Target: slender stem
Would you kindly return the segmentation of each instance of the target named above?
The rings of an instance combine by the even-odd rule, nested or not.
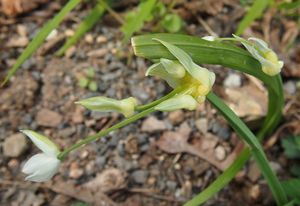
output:
[[[278,205],[284,205],[287,201],[287,197],[278,179],[274,173],[271,168],[264,152],[258,140],[255,136],[239,117],[237,117],[233,111],[217,96],[212,92],[207,95],[208,99],[218,110],[227,120],[240,137],[247,142],[251,149],[253,156],[261,170],[262,173],[266,179],[269,185],[275,199]]]
[[[63,160],[71,151],[75,150],[83,145],[84,145],[99,139],[100,138],[107,135],[111,132],[115,130],[123,127],[142,118],[142,117],[146,116],[151,113],[155,111],[153,107],[150,108],[139,113],[131,117],[120,122],[109,128],[99,132],[97,134],[89,136],[75,144],[61,152],[57,157],[58,159]]]
[[[61,160],[63,160],[71,151],[75,150],[83,145],[87,144],[93,141],[97,140],[102,137],[117,129],[121,128],[155,111],[154,107],[158,104],[164,101],[177,94],[178,92],[183,91],[183,88],[179,87],[170,92],[170,93],[155,101],[150,103],[136,108],[136,110],[141,111],[140,113],[136,114],[133,116],[120,122],[113,126],[97,133],[97,134],[89,136],[73,145],[58,154],[57,158]]]
[[[142,111],[151,107],[153,107],[166,100],[174,96],[178,93],[184,90],[182,89],[184,88],[178,87],[173,90],[168,94],[159,99],[152,102],[148,104],[138,106],[134,109],[137,111]]]

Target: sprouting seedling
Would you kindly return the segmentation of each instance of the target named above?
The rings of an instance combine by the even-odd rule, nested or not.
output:
[[[81,77],[78,82],[78,85],[83,88],[87,88],[92,91],[96,91],[97,89],[97,84],[95,80],[93,80],[95,75],[95,69],[91,67],[87,69],[85,73],[85,76]]]

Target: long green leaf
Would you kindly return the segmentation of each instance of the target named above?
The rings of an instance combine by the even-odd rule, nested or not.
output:
[[[9,71],[7,75],[2,83],[2,86],[10,79],[24,62],[34,53],[43,42],[53,29],[55,29],[69,12],[81,2],[81,0],[70,0],[58,14],[41,29],[41,30],[34,38],[29,44],[18,58],[16,62],[12,68]]]
[[[271,168],[264,152],[258,141],[254,135],[249,129],[221,99],[212,92],[207,95],[207,98],[218,110],[226,119],[230,124],[231,126],[239,136],[241,138],[250,146],[253,156],[261,171],[268,183],[275,199],[278,205],[283,205],[288,202],[287,197],[279,181],[274,173]]]
[[[132,40],[133,48],[138,56],[154,59],[163,57],[166,58],[172,58],[169,53],[156,43],[152,38],[159,38],[180,47],[190,54],[192,58],[196,63],[217,64],[250,74],[258,78],[266,84],[268,91],[268,111],[263,125],[257,136],[260,140],[266,135],[271,133],[275,129],[281,118],[281,114],[284,102],[281,77],[278,75],[275,77],[270,77],[261,72],[260,64],[251,56],[245,51],[237,47],[225,43],[213,42],[208,42],[198,38],[184,35],[164,34],[158,34],[154,35],[147,35],[135,37]],[[250,153],[249,149],[245,149],[231,166],[222,174],[207,188],[187,203],[187,205],[200,205],[213,196],[233,179],[237,173],[244,165],[250,157]]]
[[[60,56],[64,54],[66,50],[76,43],[83,35],[91,29],[92,29],[95,24],[99,21],[100,17],[104,14],[105,10],[105,7],[99,2],[91,11],[86,17],[80,24],[75,32],[75,34],[69,38],[67,40],[64,44],[56,53],[56,55]]]
[[[239,24],[238,29],[237,27],[236,35],[241,35],[244,31],[253,21],[261,16],[263,12],[267,7],[270,2],[270,0],[255,0],[253,4],[250,9],[245,16],[241,21]]]

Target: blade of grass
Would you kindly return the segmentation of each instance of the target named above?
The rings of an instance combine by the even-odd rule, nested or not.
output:
[[[198,38],[184,35],[164,34],[157,34],[155,35],[146,35],[134,37],[132,40],[133,47],[137,55],[145,58],[154,59],[162,57],[167,58],[172,58],[167,51],[164,51],[163,48],[156,44],[152,39],[158,37],[163,40],[167,41],[180,47],[190,54],[192,58],[196,63],[219,64],[243,72],[253,75],[265,83],[268,90],[268,111],[263,125],[261,129],[258,133],[258,136],[260,140],[266,135],[271,133],[279,123],[284,102],[281,77],[278,75],[275,77],[268,77],[261,72],[260,64],[257,64],[256,60],[243,50],[237,47],[223,43],[204,41]],[[215,180],[209,187],[189,201],[190,205],[200,205],[213,196],[233,179],[237,173],[245,164],[250,157],[250,153],[249,149],[245,149],[228,169]]]
[[[261,16],[263,12],[272,1],[273,0],[255,0],[250,9],[241,21],[238,26],[236,33],[236,35],[241,35],[244,31],[253,21]]]
[[[185,204],[185,206],[197,206],[205,202],[212,197],[219,191],[227,185],[243,167],[251,156],[251,152],[250,152],[249,148],[245,148],[239,155],[239,157],[212,183],[199,194]],[[269,103],[268,112],[263,125],[259,132],[258,131],[257,138],[261,141],[264,137],[264,136],[272,132],[278,124],[281,118],[281,112],[283,105],[283,96],[281,82],[282,81],[276,79],[282,79],[278,75],[274,82],[278,81],[278,90],[281,90],[280,95],[275,95],[273,91],[268,93]],[[274,101],[275,105],[271,103]]]
[[[271,168],[264,152],[258,140],[255,136],[244,123],[240,118],[235,115],[235,114],[218,96],[211,92],[207,96],[207,98],[218,110],[226,119],[230,124],[231,126],[236,132],[250,147],[253,156],[263,175],[267,181],[275,199],[278,205],[283,205],[288,202],[287,197],[278,179],[274,173]],[[185,204],[188,205],[190,204]]]
[[[140,3],[138,7],[139,7],[135,14],[134,13],[134,18],[126,19],[128,20],[124,22],[126,23],[121,27],[121,30],[124,34],[124,42],[128,41],[128,40],[132,35],[134,32],[138,31],[143,27],[144,23],[147,19],[151,13],[151,12],[155,5],[156,1],[157,0],[148,0]]]
[[[1,85],[2,86],[10,79],[24,62],[34,53],[43,42],[53,29],[55,29],[69,12],[81,2],[81,0],[70,0],[56,16],[45,25],[29,44],[18,58],[16,62],[13,66],[9,71]]]
[[[100,17],[104,14],[105,10],[105,9],[99,1],[86,17],[80,24],[74,34],[74,35],[67,39],[67,40],[64,44],[56,53],[56,55],[61,56],[65,53],[65,51],[73,45],[87,32],[94,27],[95,24],[99,21]]]

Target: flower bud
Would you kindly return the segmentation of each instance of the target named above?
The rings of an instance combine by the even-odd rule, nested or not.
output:
[[[181,95],[180,94],[176,96],[164,101],[156,106],[155,109],[161,111],[165,111],[167,112],[176,110],[180,109],[195,110],[197,106],[197,101],[190,95],[185,95],[187,94]]]
[[[79,104],[87,108],[87,109],[104,112],[116,112],[121,113],[126,117],[132,116],[133,115],[135,110],[135,106],[137,105],[137,101],[135,98],[131,97],[122,100],[118,100],[110,98],[99,96],[101,97],[94,97],[82,100],[74,103]]]
[[[267,43],[260,39],[256,38],[249,38],[248,41],[235,35],[233,35],[235,39],[239,40],[242,43],[252,56],[260,62],[262,67],[262,71],[267,74],[271,76],[273,76],[279,73],[280,73],[281,70],[284,64],[283,61],[279,61],[277,56],[275,52],[268,47]]]

